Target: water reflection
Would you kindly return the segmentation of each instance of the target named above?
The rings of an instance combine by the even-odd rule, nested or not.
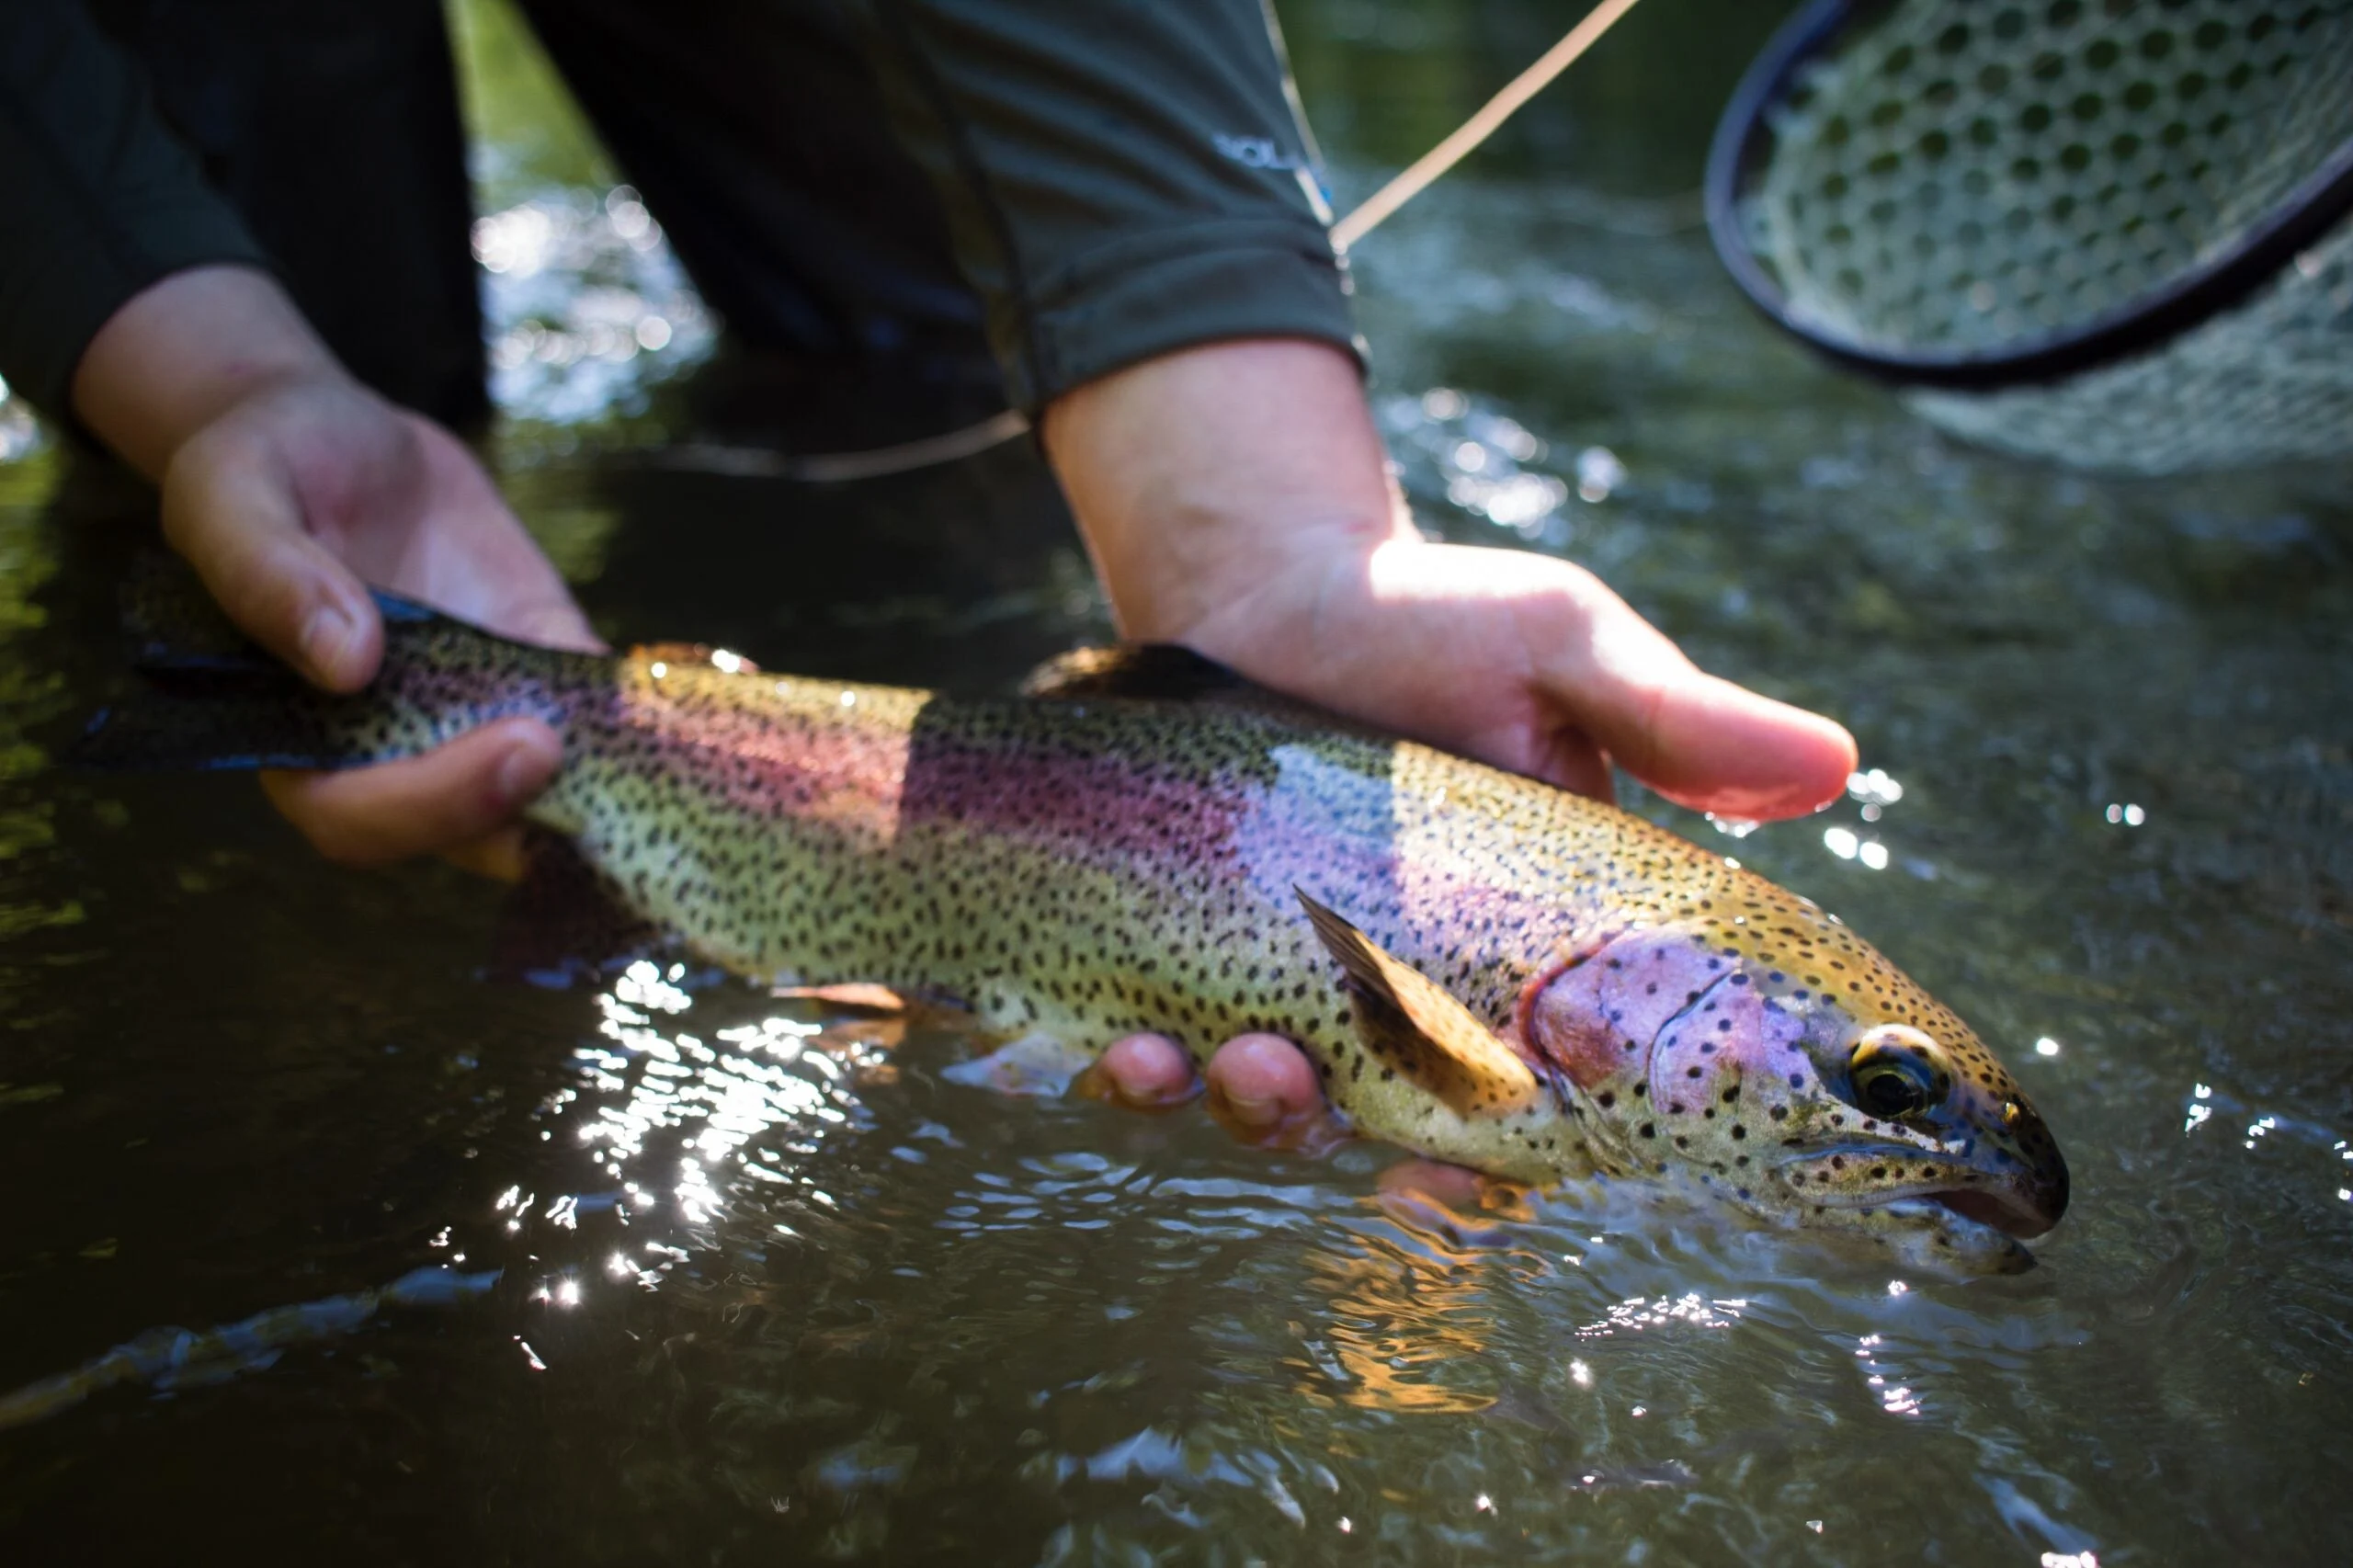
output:
[[[651,1290],[701,1251],[725,1250],[728,1234],[799,1235],[790,1214],[803,1205],[838,1207],[814,1164],[830,1138],[870,1124],[862,1096],[896,1081],[891,1052],[904,1036],[904,1020],[892,1016],[810,1019],[805,1006],[714,1028],[709,1037],[671,1026],[696,1007],[684,964],[638,960],[596,994],[601,1043],[584,1043],[573,1053],[575,1081],[545,1097],[538,1110],[549,1131],[576,1143],[612,1186],[607,1191],[560,1194],[544,1212],[530,1214],[537,1197],[513,1186],[493,1205],[511,1234],[527,1225],[582,1233],[584,1219],[610,1214],[614,1235],[597,1226],[596,1246],[567,1245],[572,1268],[588,1272],[601,1248],[604,1274]],[[571,1299],[559,1304],[578,1303],[577,1274],[566,1277]]]
[[[1485,1358],[1491,1308],[1486,1290],[1495,1257],[1431,1230],[1403,1226],[1390,1232],[1360,1231],[1340,1250],[1317,1249],[1310,1262],[1316,1289],[1331,1295],[1325,1332],[1302,1340],[1307,1357],[1299,1388],[1309,1398],[1332,1398],[1369,1409],[1403,1413],[1466,1413],[1486,1409],[1495,1403],[1495,1369]]]
[[[1380,407],[1381,423],[1410,496],[1438,500],[1532,542],[1557,549],[1568,543],[1574,530],[1560,511],[1573,492],[1569,482],[1542,469],[1550,455],[1549,445],[1510,417],[1479,405],[1450,388],[1435,388],[1417,397],[1392,398]],[[1623,467],[1606,449],[1589,448],[1572,460],[1577,478],[1575,494],[1587,504],[1601,502],[1625,477]]]
[[[483,301],[493,397],[508,421],[564,426],[646,413],[652,389],[707,360],[715,343],[715,325],[668,248],[661,231],[631,187],[617,185],[600,195],[562,187],[547,188],[475,221],[472,247],[485,277]]]
[[[289,1350],[318,1345],[357,1332],[382,1310],[452,1307],[486,1295],[500,1282],[500,1271],[460,1272],[442,1266],[413,1270],[387,1286],[264,1311],[236,1323],[200,1332],[175,1326],[152,1328],[71,1371],[45,1378],[0,1394],[0,1431],[52,1418],[94,1397],[125,1385],[144,1384],[159,1396],[200,1387],[274,1367]]]

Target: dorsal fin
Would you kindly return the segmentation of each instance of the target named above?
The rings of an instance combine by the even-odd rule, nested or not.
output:
[[[1024,680],[1020,694],[1030,699],[1064,701],[1112,699],[1208,702],[1256,714],[1288,725],[1385,739],[1386,733],[1346,716],[1258,684],[1228,666],[1176,643],[1141,643],[1073,650],[1041,665]]]
[[[676,642],[665,642],[635,645],[629,650],[630,657],[640,664],[660,664],[683,669],[711,665],[730,674],[757,674],[760,666],[745,656],[708,644]]]
[[[1050,659],[1031,672],[1020,687],[1023,696],[1054,701],[1113,698],[1188,700],[1217,693],[1238,693],[1256,689],[1245,677],[1225,665],[1176,643],[1143,643],[1075,649]]]
[[[1321,940],[1346,971],[1359,1035],[1372,1054],[1462,1115],[1501,1115],[1522,1108],[1535,1097],[1540,1086],[1532,1069],[1461,1004],[1419,971],[1391,956],[1357,927],[1299,889],[1293,889]]]
[[[428,606],[382,588],[370,585],[369,595],[380,614],[388,624],[426,624],[454,619]]]

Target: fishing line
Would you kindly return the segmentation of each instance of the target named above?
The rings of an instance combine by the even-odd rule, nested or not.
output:
[[[936,436],[882,448],[830,453],[795,454],[762,448],[697,442],[660,449],[657,460],[665,466],[744,477],[776,478],[815,483],[843,483],[921,470],[976,455],[1029,431],[1030,422],[1017,410],[1007,409],[987,419]]]
[[[1637,4],[1639,0],[1603,0],[1566,35],[1455,131],[1333,226],[1330,236],[1336,251],[1345,254],[1352,244],[1445,174],[1495,132],[1507,119],[1577,60]]]

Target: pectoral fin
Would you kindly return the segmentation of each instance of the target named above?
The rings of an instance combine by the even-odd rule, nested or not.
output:
[[[1178,644],[1147,643],[1077,649],[1040,665],[1023,682],[1022,695],[1034,699],[1069,701],[1112,699],[1211,703],[1251,712],[1284,722],[1370,735],[1379,732],[1315,705],[1258,685],[1231,668]]]
[[[657,664],[682,668],[690,668],[717,663],[713,655],[721,651],[710,645],[673,642],[639,644],[629,650],[631,662],[648,665]],[[728,653],[724,667],[730,673],[757,673],[759,666],[740,655]]]
[[[1502,1115],[1523,1108],[1536,1097],[1540,1086],[1531,1068],[1461,1003],[1423,974],[1388,954],[1354,926],[1297,888],[1293,889],[1321,940],[1343,968],[1354,1004],[1355,1024],[1369,1052],[1461,1115]]]
[[[914,1001],[895,990],[870,983],[846,983],[816,985],[789,985],[771,988],[770,994],[780,999],[809,1001],[830,1006],[875,1015],[904,1015],[915,1009]]]
[[[1074,1078],[1095,1061],[1093,1054],[1044,1033],[1033,1033],[1016,1040],[979,1058],[960,1062],[941,1070],[941,1077],[967,1086],[983,1088],[1007,1095],[1051,1098],[1065,1095]]]

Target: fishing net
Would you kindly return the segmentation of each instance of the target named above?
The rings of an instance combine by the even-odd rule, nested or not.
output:
[[[1818,0],[1791,20],[1751,70],[1720,127],[1709,175],[1710,221],[1719,252],[1744,290],[1779,323],[1835,359],[1903,386],[1915,411],[1957,436],[2086,468],[2145,473],[2353,452],[2353,0]]]

